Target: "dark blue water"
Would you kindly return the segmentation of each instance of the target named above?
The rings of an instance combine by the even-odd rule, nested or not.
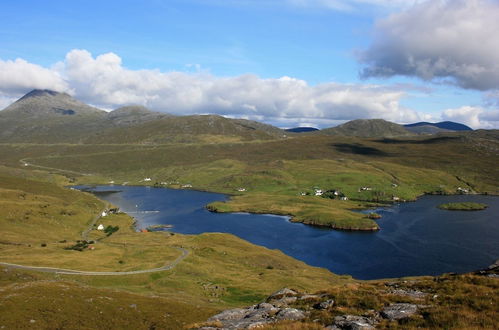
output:
[[[227,196],[214,193],[133,186],[99,186],[91,189],[100,191],[111,190],[122,190],[116,193],[98,193],[99,197],[116,205],[137,219],[139,229],[156,224],[173,224],[172,231],[185,234],[197,234],[205,232],[222,232],[234,234],[252,243],[279,250],[310,265],[326,268],[337,274],[349,274],[358,279],[369,279],[421,275],[435,275],[447,272],[466,272],[484,268],[499,258],[499,197],[491,196],[424,196],[416,202],[396,205],[390,208],[376,210],[383,218],[378,220],[381,230],[377,232],[347,232],[325,229],[289,222],[287,217],[249,214],[222,214],[207,212],[205,205],[214,201],[226,200]],[[490,205],[487,210],[469,212],[440,210],[435,206],[450,201],[467,201],[482,202]]]

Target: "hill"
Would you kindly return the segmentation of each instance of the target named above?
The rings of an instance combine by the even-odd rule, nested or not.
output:
[[[131,126],[154,120],[167,117],[171,115],[152,111],[145,107],[136,105],[132,105],[118,108],[108,113],[107,117],[114,125],[119,126]]]
[[[321,130],[321,133],[329,135],[334,135],[351,136],[368,138],[381,137],[388,137],[409,136],[414,134],[406,129],[401,125],[397,124],[381,119],[356,119],[358,120],[353,120],[338,126]]]
[[[252,121],[240,119],[231,119],[216,115],[193,115],[191,116],[167,116],[125,127],[110,127],[85,140],[89,143],[144,143],[148,144],[155,143],[163,143],[224,142],[231,142],[255,140],[266,140],[282,138],[285,132],[272,126]]]
[[[410,124],[404,125],[405,128],[410,131],[419,134],[432,134],[448,132],[457,131],[471,131],[472,129],[466,125],[454,122],[448,121],[436,123],[421,122]]]
[[[47,90],[33,90],[0,112],[0,138],[1,142],[20,143],[94,143],[98,144],[111,143],[219,142],[228,142],[277,139],[284,137],[284,131],[273,126],[247,120],[225,118],[221,116],[211,115],[175,116],[152,111],[142,106],[127,106],[108,112],[92,107],[75,99],[68,94]]]

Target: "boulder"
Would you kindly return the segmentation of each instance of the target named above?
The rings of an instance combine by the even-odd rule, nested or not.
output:
[[[295,297],[299,294],[295,291],[287,288],[284,288],[270,295],[267,299],[267,301],[276,300],[278,300],[284,297]]]
[[[418,306],[414,304],[406,303],[396,303],[388,306],[384,308],[381,312],[381,317],[391,320],[398,320],[406,318],[416,314],[418,310]]]
[[[272,304],[277,307],[281,307],[289,305],[294,303],[297,301],[297,297],[282,297],[281,299],[275,300],[271,300]]]
[[[403,289],[400,288],[389,291],[389,293],[400,296],[404,296],[417,299],[421,299],[425,297],[428,294],[423,292],[422,291],[409,289]]]
[[[334,304],[334,300],[332,299],[331,299],[315,304],[313,307],[313,308],[323,310],[331,308]]]
[[[362,316],[350,315],[343,315],[335,317],[334,322],[328,329],[335,330],[341,329],[342,330],[368,330],[375,329],[374,324],[375,326],[375,321],[370,318]]]
[[[303,311],[293,308],[284,308],[278,312],[276,316],[278,320],[295,320],[293,321],[305,319],[306,315]]]
[[[211,317],[208,321],[211,322],[218,321],[222,321],[220,322],[231,320],[242,319],[251,311],[248,309],[236,308],[234,309],[226,310],[222,312]]]

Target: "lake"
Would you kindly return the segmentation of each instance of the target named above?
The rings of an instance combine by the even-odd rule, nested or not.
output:
[[[348,274],[359,279],[372,279],[419,275],[436,275],[446,272],[467,272],[484,268],[499,258],[499,197],[478,195],[440,196],[424,196],[416,202],[398,204],[391,207],[374,210],[383,217],[377,221],[381,228],[379,232],[349,232],[326,229],[290,222],[287,217],[279,216],[235,213],[229,214],[211,213],[204,208],[207,203],[229,199],[226,195],[206,192],[137,186],[115,186],[92,186],[98,197],[116,205],[136,219],[138,228],[159,224],[169,224],[173,226],[172,231],[184,234],[198,234],[206,232],[219,232],[230,233],[255,244],[279,250],[312,266],[324,267],[337,274]],[[490,206],[484,211],[447,211],[436,208],[440,203],[467,201],[485,203]],[[88,188],[79,185],[78,189]]]

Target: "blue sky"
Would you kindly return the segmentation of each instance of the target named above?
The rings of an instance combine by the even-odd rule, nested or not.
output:
[[[497,60],[484,57],[482,50],[465,58],[455,56],[453,41],[442,35],[427,43],[438,45],[423,51],[419,47],[399,46],[412,43],[392,31],[411,30],[408,37],[419,41],[443,29],[460,31],[461,26],[452,26],[458,19],[471,23],[485,12],[499,13],[497,1],[476,0],[456,1],[461,7],[446,1],[433,1],[433,6],[423,1],[343,0],[244,0],[50,1],[6,1],[0,4],[0,80],[0,109],[31,88],[49,88],[67,92],[84,101],[108,109],[133,103],[143,104],[155,110],[179,114],[210,113],[260,120],[284,127],[307,124],[324,127],[357,118],[383,118],[398,122],[447,119],[460,121],[476,127],[497,127],[499,96],[497,80],[492,74],[477,78],[476,69],[466,76],[452,68],[475,68],[478,64],[486,68]],[[423,20],[431,18],[431,12],[437,10],[453,13],[447,26],[437,25],[423,36],[414,32],[418,26],[432,26]],[[463,31],[463,38],[491,41],[490,32],[479,30]],[[426,66],[435,58],[444,59],[445,65]],[[492,67],[486,71],[499,75],[499,69]],[[404,54],[410,54],[410,66],[407,61]],[[462,18],[464,8],[470,15]],[[460,47],[468,47],[461,39]]]

